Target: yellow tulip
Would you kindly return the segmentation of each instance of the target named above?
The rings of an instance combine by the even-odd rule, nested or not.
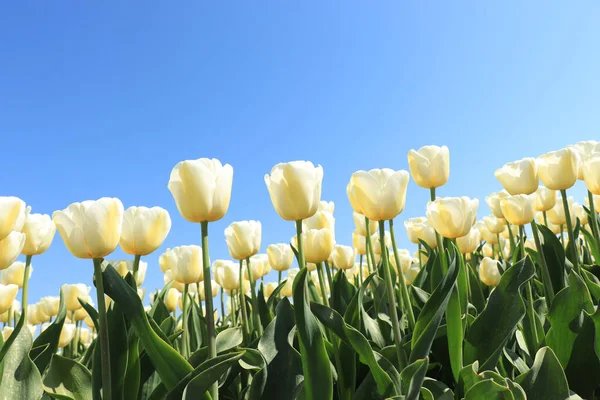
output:
[[[0,284],[0,314],[7,312],[11,308],[16,297],[18,292],[19,287],[14,284],[7,284],[9,285]]]
[[[224,289],[229,290],[239,290],[239,265],[231,261],[227,261],[219,267],[221,279],[221,282],[218,282]]]
[[[428,244],[430,247],[435,248],[437,247],[437,241],[435,229],[431,225],[428,220],[424,217],[418,217],[416,218],[411,218],[404,222],[408,237],[411,242],[415,244],[420,244],[421,240]]]
[[[427,204],[427,217],[436,231],[444,237],[452,239],[464,236],[468,234],[476,219],[478,206],[479,203],[477,199],[471,199],[467,197],[449,197],[445,198],[438,198],[434,201]]]
[[[65,210],[53,212],[53,220],[68,250],[75,256],[79,258],[103,258],[115,250],[120,241],[124,209],[121,201],[116,198],[109,198],[105,197],[95,201],[86,201],[69,205]]]
[[[35,309],[36,315],[36,319],[38,322],[38,324],[44,322],[51,320],[51,316],[45,313],[45,310],[41,303],[37,303]]]
[[[257,221],[251,220],[249,221],[244,221],[234,222],[225,229],[225,237],[229,253],[234,260],[243,260],[258,253],[261,245],[262,232],[261,227],[261,223]]]
[[[164,298],[164,303],[166,307],[169,312],[174,312],[177,306],[178,301],[180,294],[176,289],[172,288],[170,288],[167,292]]]
[[[56,226],[48,214],[28,214],[25,219],[25,223],[23,227],[23,232],[26,236],[25,244],[22,250],[22,254],[32,256],[44,253],[50,247],[56,231]]]
[[[316,229],[328,229],[335,233],[335,219],[332,214],[326,211],[318,211],[314,215],[308,218],[303,220],[303,230]]]
[[[536,211],[547,211],[551,209],[556,204],[557,192],[554,190],[541,186],[539,186],[535,193],[535,205]]]
[[[506,191],[511,195],[524,194],[530,194],[535,192],[539,184],[536,161],[532,158],[524,158],[524,159],[508,163],[501,168],[495,171],[495,176],[500,182]]]
[[[480,234],[481,238],[487,243],[493,244],[497,244],[498,243],[498,239],[497,234],[494,234],[489,231],[486,225],[483,221],[478,221],[473,227],[472,229],[476,229]]]
[[[582,165],[586,163],[590,157],[596,153],[600,152],[600,142],[595,141],[591,140],[592,141],[583,141],[567,147],[574,149],[579,155],[580,160]],[[584,180],[584,171],[580,168],[578,175],[578,180]]]
[[[82,307],[78,300],[80,298],[84,300],[88,299],[91,288],[82,283],[76,284],[66,284],[62,285],[62,291],[66,306],[68,311],[76,311]]]
[[[321,284],[322,283],[319,279],[317,271],[312,271],[310,275],[310,277],[312,280],[316,288],[317,292],[320,297],[323,297],[322,293],[323,293],[322,287]],[[330,293],[330,288],[327,279],[325,279],[323,283],[326,295]]]
[[[372,240],[373,250],[375,254],[380,254],[383,252],[383,248],[388,249],[391,247],[391,236],[389,232],[388,231],[384,231],[384,243],[382,247],[380,236],[377,232],[374,234],[372,236],[374,240]]]
[[[472,253],[476,251],[480,244],[481,240],[481,234],[479,230],[472,228],[467,235],[457,238],[457,244],[459,251],[463,254]]]
[[[304,253],[307,262],[316,263],[326,261],[333,250],[335,243],[333,233],[328,229],[313,229],[302,233],[302,236],[304,244]]]
[[[584,226],[588,224],[588,214],[583,207],[583,206],[577,203],[573,203],[573,213],[580,221],[580,225]],[[575,223],[575,221],[572,222]]]
[[[255,255],[250,258],[250,271],[252,275],[252,281],[256,281],[263,276],[264,262],[264,258],[260,255]],[[244,263],[243,274],[244,279],[249,281],[250,276],[249,276],[247,268],[248,267],[246,263]]]
[[[589,157],[583,165],[582,167],[584,180],[588,190],[595,195],[600,195],[600,149],[599,151]]]
[[[495,286],[499,284],[501,277],[498,266],[498,262],[488,257],[484,257],[479,267],[479,276],[481,281],[487,286]]]
[[[440,147],[431,145],[422,147],[418,151],[410,150],[408,154],[408,162],[411,175],[416,184],[424,188],[435,188],[443,186],[448,180],[449,176],[449,149],[445,146]]]
[[[538,158],[538,171],[540,179],[544,185],[550,189],[557,190],[565,190],[571,188],[577,180],[580,168],[580,158],[578,152],[571,148],[564,149],[547,153]]]
[[[146,293],[146,289],[144,288],[138,287],[137,292],[138,295],[141,301],[143,301]]]
[[[291,268],[287,270],[287,279],[284,286],[282,288],[280,292],[282,296],[287,297],[291,297],[293,293],[292,291],[293,287],[293,283],[296,275],[298,274],[299,270],[298,268]]]
[[[510,239],[510,235],[508,227],[508,224],[504,229],[500,234],[500,235],[502,239]],[[519,226],[515,225],[510,225],[510,230],[512,231],[513,237],[517,237],[519,234]]]
[[[391,220],[401,213],[404,209],[409,175],[407,171],[395,171],[391,169],[386,168],[382,169],[373,169],[369,171],[358,171],[352,174],[347,190],[352,198],[351,203],[354,206],[353,202],[358,205],[359,209],[354,208],[354,211],[364,215],[371,220],[378,221]]]
[[[170,282],[172,288],[176,289],[177,291],[182,292],[184,291],[184,284],[175,280],[173,276],[173,271],[169,269],[164,273],[163,277],[163,281],[165,285],[169,284]]]
[[[278,164],[273,167],[270,175],[265,175],[264,179],[273,205],[279,216],[285,220],[290,221],[297,221],[306,219],[314,215],[319,210],[323,175],[323,170],[320,165],[316,167],[309,161],[294,161],[292,162]]]
[[[365,255],[366,253],[366,236],[361,235],[357,230],[354,230],[352,236],[352,244],[358,255]],[[378,235],[379,234],[375,233],[371,235],[371,242],[374,243],[377,239],[378,241]]]
[[[27,305],[27,320],[26,322],[31,325],[36,325],[41,323],[44,321],[38,319],[37,306],[36,304],[29,304],[31,305]]]
[[[412,264],[418,264],[419,262],[418,258],[413,257],[408,250],[402,249],[398,249],[398,257],[403,274],[408,271]],[[398,275],[398,267],[396,263],[395,255],[393,251],[389,251],[389,257],[390,263]]]
[[[9,319],[14,320],[16,315],[14,314],[21,310],[21,303],[17,300],[13,300],[12,304],[13,305],[9,307],[8,311],[3,312],[5,313],[0,313],[0,322],[7,323],[8,323]]]
[[[9,267],[2,271],[1,283],[5,285],[14,284],[21,288],[23,287],[23,282],[25,271],[25,263],[18,261],[15,262]],[[29,279],[33,271],[33,267],[30,267],[29,272]]]
[[[92,319],[88,314],[84,319],[84,323],[91,329],[95,329],[95,327],[94,323]]]
[[[277,271],[284,271],[290,268],[294,258],[294,254],[290,245],[285,243],[279,243],[267,246],[267,252],[269,263],[272,268]]]
[[[420,268],[418,264],[412,264],[404,273],[405,284],[408,286],[412,285],[414,281],[418,275],[420,271]]]
[[[13,333],[14,329],[13,327],[5,326],[4,326],[2,330],[2,334],[4,342],[6,342],[12,333]]]
[[[163,260],[170,268],[172,279],[183,284],[191,284],[203,281],[202,252],[201,247],[196,245],[188,245],[186,246],[178,246],[166,251]]]
[[[596,213],[599,213],[600,211],[600,195],[594,195],[593,193],[593,198],[594,206]],[[589,199],[586,196],[585,201],[585,203],[588,208],[590,207]]]
[[[44,313],[52,317],[57,315],[59,310],[60,298],[61,297],[55,296],[45,296],[47,297],[42,297],[40,300],[40,304],[44,311]]]
[[[509,223],[513,225],[525,225],[531,223],[534,219],[535,212],[534,207],[534,203],[535,199],[534,196],[526,194],[518,194],[501,199],[501,205],[504,216]]]
[[[501,208],[500,204],[500,200],[505,197],[509,196],[509,193],[504,190],[503,191],[497,192],[492,193],[486,197],[486,201],[493,215],[498,218],[504,218]]]
[[[151,207],[153,208],[131,206],[124,211],[122,230],[120,240],[120,245],[124,252],[128,254],[141,256],[150,254],[160,247],[171,229],[171,219],[169,213],[164,209],[160,207]]]
[[[217,296],[218,295],[221,288],[221,287],[216,281],[212,280],[211,281],[211,288],[212,292],[211,293],[213,298]],[[200,292],[198,293],[200,301],[205,301],[205,294],[204,289],[201,285],[200,290]]]
[[[272,294],[278,285],[274,282],[269,282],[265,284],[263,290],[265,299],[268,299]]]
[[[73,339],[75,335],[76,329],[76,325],[72,323],[64,323],[60,334],[58,345],[59,348],[63,348],[67,346]]]
[[[28,210],[24,201],[16,197],[10,196],[0,196],[0,240],[2,240],[8,236],[12,231],[21,231],[25,222],[26,216]]]
[[[353,267],[355,262],[355,250],[351,246],[339,245],[335,245],[331,255],[333,262],[333,264],[337,269],[346,270]]]
[[[26,236],[23,232],[14,231],[9,233],[10,234],[0,241],[0,270],[4,270],[13,264],[20,254],[25,244],[26,240]]]
[[[353,216],[354,221],[356,230],[360,235],[365,236],[367,235],[367,226],[365,220],[365,216],[354,211]],[[373,233],[377,232],[378,227],[378,223],[376,221],[368,220],[369,233],[372,235]]]
[[[307,268],[309,272],[315,271],[317,268],[317,264],[311,262],[307,262],[306,267]]]
[[[319,204],[318,211],[320,211],[328,213],[332,215],[334,214],[335,206],[334,202],[329,202],[321,200]]]
[[[173,196],[180,214],[189,222],[213,222],[223,218],[227,211],[230,203],[233,174],[233,168],[228,164],[222,165],[220,161],[216,159],[201,158],[196,160],[188,160],[178,163],[172,170],[168,184],[168,188]]]
[[[112,265],[123,278],[130,272],[133,276],[133,268],[134,260],[114,260],[112,261],[107,261],[107,263]],[[138,287],[142,285],[145,279],[146,274],[147,270],[147,262],[139,261],[139,264],[137,274],[136,283]]]
[[[549,222],[556,225],[561,225],[566,224],[566,219],[565,210],[563,205],[562,196],[558,196],[557,201],[554,207],[547,212],[547,217]],[[573,212],[573,208],[574,198],[570,195],[567,200],[569,207],[570,216],[572,221],[576,220]]]
[[[506,222],[504,218],[498,218],[493,215],[491,215],[483,217],[482,221],[483,221],[486,227],[491,234],[499,234],[504,230],[506,226]]]

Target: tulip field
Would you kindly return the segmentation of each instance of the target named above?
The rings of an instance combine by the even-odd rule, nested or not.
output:
[[[467,197],[443,197],[451,168],[448,147],[428,146],[408,152],[408,171],[385,168],[353,172],[347,185],[347,198],[354,212],[337,218],[354,218],[355,231],[344,235],[335,232],[334,203],[321,200],[323,168],[305,160],[278,164],[263,178],[275,212],[297,230],[288,243],[263,244],[260,221],[234,221],[224,232],[229,258],[210,260],[210,244],[224,237],[210,228],[228,212],[233,182],[233,166],[208,158],[184,161],[174,166],[167,186],[183,219],[199,226],[198,242],[157,252],[172,228],[169,213],[161,207],[128,207],[115,197],[74,203],[49,215],[36,214],[18,197],[0,197],[0,322],[4,325],[0,339],[0,399],[207,399],[304,399],[308,400],[417,399],[551,400],[600,399],[600,143],[588,140],[535,158],[527,158],[499,166],[494,175],[502,189],[484,198],[492,214],[480,215],[480,200]],[[37,303],[27,302],[32,260],[50,248],[56,231],[73,257],[89,260],[89,282],[65,285]],[[431,199],[422,205],[423,217],[406,219],[402,215],[411,178]],[[149,293],[151,305],[143,304],[145,276],[164,275],[164,288]],[[586,198],[575,199],[568,194],[579,180],[588,188]],[[119,246],[131,258],[116,261],[110,256]],[[409,238],[412,249],[398,249],[399,238]],[[351,243],[340,243],[340,237],[352,237]],[[92,284],[98,296],[89,296]],[[159,269],[147,267],[158,260]]]

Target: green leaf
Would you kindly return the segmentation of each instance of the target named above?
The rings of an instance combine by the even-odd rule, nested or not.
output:
[[[356,287],[349,283],[343,270],[339,270],[335,275],[333,279],[333,286],[331,290],[331,307],[339,313],[340,315],[344,315],[348,306],[352,299],[355,295],[357,290]]]
[[[488,303],[480,315],[474,320],[467,333],[464,345],[465,363],[470,364],[476,360],[480,361],[482,370],[491,369],[495,367],[504,346],[519,322],[525,314],[525,306],[520,294],[520,287],[533,277],[534,269],[531,259],[527,257],[505,271],[498,286],[493,290],[488,299]]]
[[[267,382],[267,366],[264,358],[259,351],[253,349],[245,348],[243,357],[239,361],[240,366],[245,369],[254,372],[250,386],[247,393],[248,399],[259,399],[263,397],[263,393]]]
[[[371,282],[377,275],[373,273],[365,279],[358,292],[358,296],[357,303],[363,325],[368,338],[376,344],[380,348],[385,347],[385,341],[378,324],[377,320],[371,317],[366,311],[364,307],[365,302],[364,298],[365,292],[371,283]]]
[[[127,369],[125,374],[125,378],[123,386],[123,399],[136,399],[138,396],[138,392],[140,387],[141,369],[139,346],[139,340],[136,334],[131,330],[128,336],[127,349]]]
[[[66,318],[66,306],[63,294],[61,289],[58,314],[53,322],[37,337],[33,343],[33,348],[30,352],[30,356],[34,361],[41,374],[44,371],[50,363],[52,356],[57,350],[61,332]]]
[[[36,400],[40,399],[43,393],[41,376],[39,371],[28,355],[32,347],[33,341],[29,329],[25,328],[18,331],[16,328],[1,349],[6,349],[4,354],[2,379],[0,383],[0,400]],[[21,318],[17,326],[23,325],[24,318]]]
[[[564,372],[558,359],[553,351],[548,347],[543,347],[537,352],[533,366],[528,372],[519,376],[517,380],[524,390],[528,399],[563,400],[569,397],[569,386]]]
[[[308,269],[304,268],[296,275],[293,286],[293,296],[297,330],[301,352],[304,377],[304,393],[307,400],[328,399],[333,396],[333,382],[329,359],[326,351],[323,337],[318,324],[310,309],[306,295],[308,290],[307,285],[307,277]]]
[[[511,399],[510,391],[507,387],[497,383],[491,379],[486,379],[488,380],[483,380],[474,385],[466,394],[465,400],[498,400]]]
[[[554,233],[544,225],[538,224],[537,226],[541,235],[540,240],[541,238],[542,251],[548,266],[554,292],[557,293],[567,285],[565,285],[566,263],[566,256],[564,248],[560,241]]]
[[[428,359],[424,358],[416,361],[404,368],[401,373],[402,392],[405,396],[406,400],[413,400],[418,399],[421,387],[427,371],[428,363]]]
[[[112,385],[112,397],[118,399],[123,397],[124,382],[128,364],[128,348],[127,331],[121,305],[115,302],[107,314],[107,321],[109,341],[111,375]],[[101,371],[94,371],[99,373]]]
[[[43,378],[43,388],[49,396],[59,399],[90,400],[93,398],[92,393],[92,377],[90,371],[81,364],[71,359],[54,354],[48,369]]]
[[[600,351],[600,309],[599,307],[593,315],[585,315],[583,324],[573,344],[571,355],[565,370],[566,375],[569,383],[569,387],[584,398],[593,398],[594,390],[600,386],[600,361],[599,357]]]
[[[243,338],[242,329],[239,327],[235,328],[229,328],[222,331],[217,335],[216,340],[216,344],[217,354],[227,351],[238,346],[242,344]]]

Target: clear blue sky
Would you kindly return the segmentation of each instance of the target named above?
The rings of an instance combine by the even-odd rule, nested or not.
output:
[[[492,172],[506,162],[551,151],[580,140],[600,139],[600,23],[600,4],[596,1],[566,2],[493,2],[323,1],[204,2],[144,2],[18,1],[0,5],[0,119],[2,194],[20,196],[36,212],[51,214],[72,202],[117,195],[127,207],[133,205],[162,206],[171,212],[173,228],[163,247],[149,257],[148,290],[163,286],[157,259],[164,248],[200,242],[200,227],[182,220],[167,187],[170,171],[178,161],[213,156],[235,167],[231,208],[224,219],[210,226],[211,259],[228,257],[222,230],[234,220],[257,219],[263,222],[263,252],[270,243],[290,240],[294,226],[279,219],[270,202],[263,177],[278,162],[305,159],[324,165],[323,199],[335,201],[338,243],[350,244],[353,225],[345,188],[352,171],[380,167],[407,169],[407,150],[429,144],[448,145],[451,155],[450,182],[438,192],[446,196],[467,195],[481,199],[480,217],[488,213],[483,197],[501,188]],[[33,259],[32,299],[57,293],[62,282],[91,284],[92,262],[71,257],[58,233],[49,251]],[[410,183],[406,210],[398,219],[398,227],[405,218],[423,215],[428,192]],[[574,192],[581,198],[584,191],[580,182]],[[408,246],[402,228],[400,244]],[[123,256],[119,249],[112,258]]]

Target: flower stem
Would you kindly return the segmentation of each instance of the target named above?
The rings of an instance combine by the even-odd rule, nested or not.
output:
[[[282,273],[282,271],[278,271],[278,285],[282,284],[281,283]]]
[[[536,316],[534,308],[532,289],[531,281],[528,281],[526,286],[527,302],[527,312],[531,325],[531,333],[533,336],[533,343],[529,344],[532,346],[533,354],[537,353],[537,344],[538,336],[537,331]],[[519,228],[520,242],[519,244],[521,253],[525,256],[524,237],[524,227],[521,225]]]
[[[298,253],[299,267],[301,269],[305,268],[306,264],[304,256],[303,246],[302,229],[302,220],[298,220],[297,222],[296,220],[296,231],[298,250],[297,248]]]
[[[406,313],[408,321],[410,331],[414,330],[415,323],[415,319],[413,310],[403,273],[399,258],[398,253],[395,237],[394,230],[393,220],[388,220],[392,245],[395,260],[398,271],[400,293],[402,301],[405,309],[404,312]]]
[[[220,296],[221,312],[221,317],[222,325],[224,322],[225,315],[224,298],[224,290],[221,286],[220,292]]]
[[[448,269],[448,262],[445,255],[443,240],[440,234],[436,231],[436,238],[438,246],[438,253],[441,260],[443,270],[443,274],[446,274]],[[431,202],[435,201],[436,197],[436,189],[437,188],[434,187],[430,188],[430,196]]]
[[[577,252],[574,234],[570,212],[569,208],[567,195],[566,190],[561,190],[561,196],[565,213],[566,222],[567,226],[569,242],[574,259],[572,261],[576,272],[579,272],[579,257]]]
[[[189,284],[185,284],[184,289],[182,303],[183,312],[182,319],[182,326],[183,330],[182,337],[182,354],[185,359],[189,358],[188,335],[188,300]]]
[[[382,251],[382,263],[384,279],[386,284],[386,291],[388,299],[394,335],[396,353],[398,360],[398,365],[401,371],[406,364],[404,354],[401,345],[401,335],[398,317],[396,310],[396,303],[388,258],[389,252],[387,251]],[[381,243],[385,243],[385,221],[379,221],[379,231]]]
[[[26,258],[26,262],[24,272],[22,290],[22,309],[21,318],[23,318],[25,323],[27,323],[28,293],[28,282],[30,273],[32,256],[27,254]]]
[[[548,227],[548,225],[547,212],[545,211],[543,211],[543,215],[544,221],[545,226]]]
[[[248,340],[250,340],[250,329],[248,320],[246,304],[245,299],[245,295],[243,292],[243,277],[242,273],[243,269],[243,262],[241,259],[239,262],[240,269],[239,276],[239,299],[240,305],[242,312],[242,321]]]
[[[93,258],[94,268],[94,274],[96,285],[99,319],[99,338],[101,355],[102,375],[102,388],[103,399],[111,400],[112,396],[111,366],[107,320],[106,306],[105,302],[103,280],[101,264],[103,260],[100,258]]]
[[[137,282],[137,278],[139,267],[141,257],[140,255],[136,255],[134,256],[133,267],[133,276],[135,283],[136,281],[136,286],[138,286]]]
[[[253,279],[251,267],[250,262],[249,256],[246,260],[247,271],[249,280],[251,287],[252,312],[252,316],[255,324],[255,330],[256,328],[260,337],[263,331],[258,314],[258,305],[255,288],[256,284]]]
[[[371,233],[369,227],[369,220],[365,215],[365,227],[367,235],[366,236],[366,251],[368,252],[367,259],[367,264],[369,261],[369,257],[370,257],[372,268],[373,269],[368,271],[371,273],[374,271],[377,271],[377,266],[375,262],[375,256],[371,239]]]
[[[206,317],[208,340],[208,359],[216,358],[216,334],[214,322],[213,303],[212,293],[211,274],[208,243],[208,222],[204,220],[201,224],[202,250],[204,277],[205,304],[206,312]],[[210,395],[213,400],[218,400],[218,387],[216,382],[210,387]]]
[[[537,251],[540,257],[542,266],[541,270],[542,274],[542,282],[543,280],[545,294],[549,309],[553,301],[554,296],[554,292],[551,279],[549,272],[548,266],[543,251],[536,222],[532,220],[531,226],[536,246]]]
[[[327,294],[326,287],[326,283],[323,271],[323,263],[321,262],[317,264],[317,269],[319,281],[323,303],[325,306],[329,307],[329,300]]]
[[[360,255],[359,258],[359,269],[358,273],[360,282],[362,284],[363,277],[362,276],[362,269],[363,259],[363,255]],[[367,256],[367,266],[368,264],[368,254]]]
[[[327,276],[328,281],[330,289],[330,291],[333,287],[333,283],[331,269],[332,266],[329,265],[328,261],[324,261],[324,265]]]

